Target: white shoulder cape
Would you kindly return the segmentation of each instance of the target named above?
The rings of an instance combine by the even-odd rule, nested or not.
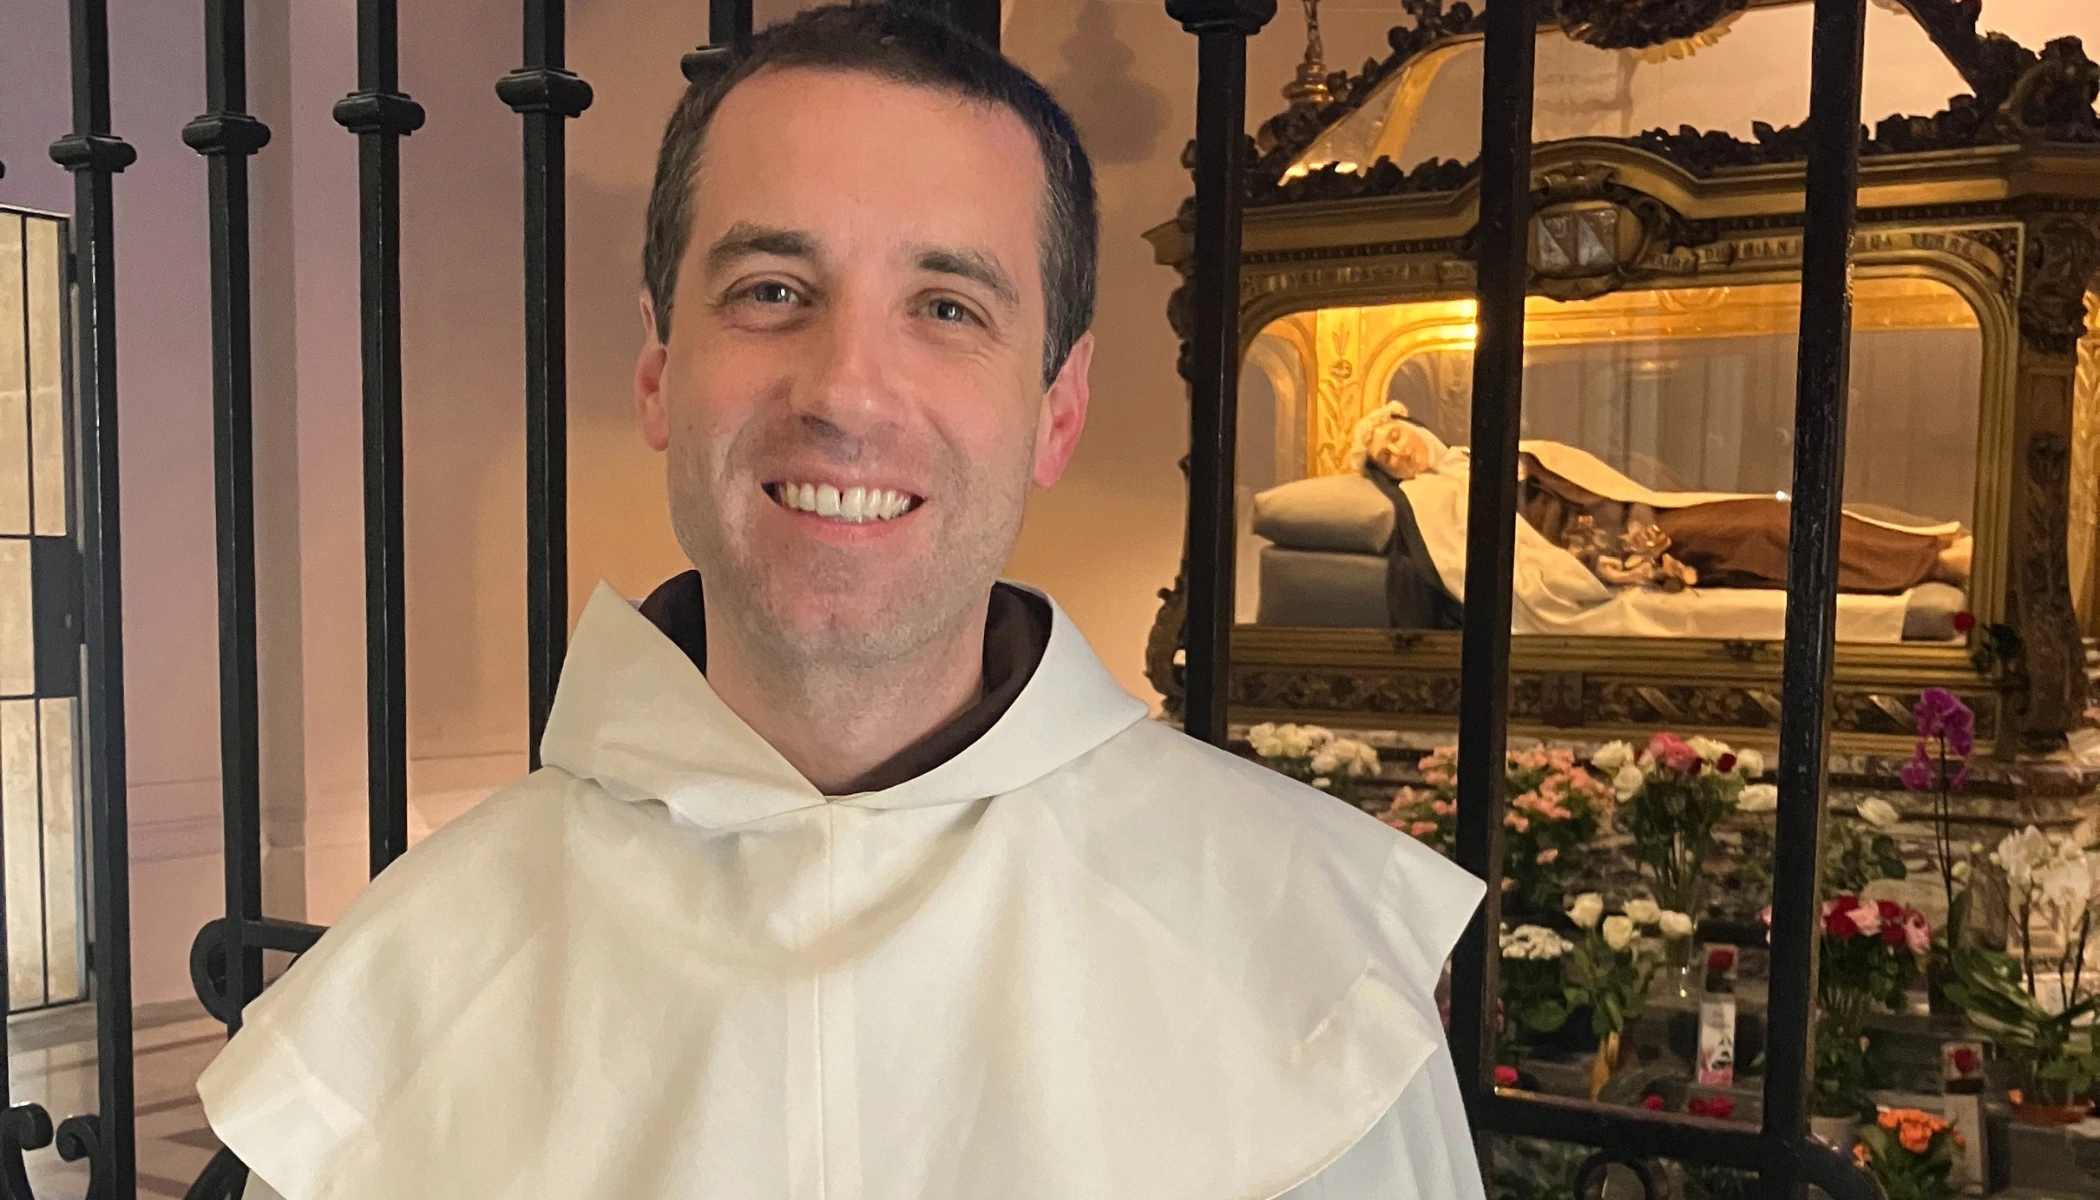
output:
[[[1233,1200],[1480,1196],[1431,990],[1445,956],[1481,897],[1481,883],[1421,846],[1331,798],[1146,720],[1059,611],[1044,661],[1000,723],[952,761],[897,788],[827,801],[718,700],[688,660],[628,603],[601,587],[578,627],[543,747],[544,769],[457,819],[385,871],[320,942],[245,1012],[245,1025],[197,1085],[214,1131],[287,1200],[370,1200],[374,1197],[813,1200]]]

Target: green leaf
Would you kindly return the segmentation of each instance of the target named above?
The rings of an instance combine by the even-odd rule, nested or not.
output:
[[[1543,1001],[1529,1010],[1524,1016],[1524,1022],[1537,1031],[1549,1033],[1559,1029],[1566,1021],[1571,1010],[1568,1006],[1554,1001]]]

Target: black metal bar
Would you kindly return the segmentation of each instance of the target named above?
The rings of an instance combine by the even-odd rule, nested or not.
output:
[[[526,346],[526,459],[529,758],[534,770],[539,766],[539,747],[564,655],[568,617],[566,394],[565,121],[581,114],[593,100],[589,85],[564,68],[564,0],[526,0],[524,7],[524,66],[497,82],[497,95],[523,118],[525,340]]]
[[[129,1200],[136,1190],[126,748],[124,709],[113,194],[113,176],[136,160],[135,149],[111,133],[107,0],[70,0],[74,132],[50,146],[52,160],[73,173],[77,191],[73,251],[80,315],[76,325],[80,451],[79,529],[85,564],[85,779],[90,808],[90,850],[94,897],[90,961],[96,992],[98,1035],[98,1104],[107,1124],[90,1115],[69,1117],[56,1132],[62,1157],[89,1160],[92,1200]]]
[[[206,112],[183,129],[183,141],[207,159],[211,249],[214,439],[216,490],[224,881],[228,916],[255,919],[262,917],[259,695],[257,668],[252,425],[252,386],[248,159],[269,141],[268,127],[246,112],[246,48],[243,0],[206,0]],[[262,990],[262,953],[245,953],[230,978],[229,1033],[238,1030],[240,1009]]]
[[[404,851],[407,844],[407,764],[405,608],[401,405],[400,206],[399,141],[423,125],[423,108],[398,90],[398,27],[395,0],[358,0],[358,89],[333,106],[335,122],[359,136],[366,610],[370,873],[376,875]]]
[[[1461,677],[1456,862],[1489,882],[1486,898],[1454,952],[1450,1038],[1461,1088],[1476,1107],[1489,1085],[1495,1033],[1489,1018],[1497,993],[1502,808],[1504,803],[1518,440],[1522,407],[1522,377],[1528,266],[1526,240],[1531,208],[1531,155],[1537,0],[1496,0],[1486,17],[1478,225],[1477,326],[1471,425],[1471,469]]]
[[[739,47],[748,43],[753,33],[753,0],[709,0],[709,45],[716,47]]]
[[[1274,0],[1167,0],[1167,14],[1198,36],[1199,51],[1193,244],[1193,315],[1187,563],[1185,730],[1192,736],[1222,747],[1227,739],[1230,636],[1234,610],[1235,458],[1239,361],[1239,282],[1246,143],[1244,132],[1246,41],[1274,16]]]
[[[1763,1109],[1765,1137],[1776,1146],[1798,1146],[1805,1132],[1813,1039],[1810,1025],[1817,988],[1817,878],[1828,759],[1829,693],[1833,669],[1852,302],[1849,254],[1856,207],[1866,0],[1815,0],[1795,430],[1795,446],[1779,743],[1770,1000]],[[1778,1155],[1762,1186],[1769,1200],[1793,1200],[1805,1179],[1793,1156]]]

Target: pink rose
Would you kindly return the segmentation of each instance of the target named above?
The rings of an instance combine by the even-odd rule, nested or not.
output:
[[[1527,832],[1530,825],[1529,819],[1517,813],[1506,813],[1505,818],[1505,823],[1508,828],[1520,834]]]
[[[1703,760],[1698,751],[1676,735],[1665,732],[1654,735],[1650,742],[1649,751],[1658,761],[1671,770],[1685,773],[1694,772],[1702,765]]]
[[[1410,828],[1411,834],[1419,838],[1433,834],[1437,832],[1438,826],[1436,822],[1427,820],[1415,821]]]
[[[1877,905],[1866,903],[1852,909],[1849,914],[1851,922],[1861,936],[1871,937],[1877,935],[1881,927],[1881,914]]]
[[[1904,926],[1904,933],[1910,950],[1916,954],[1924,954],[1929,950],[1931,942],[1931,929],[1921,914],[1912,911]]]
[[[1544,849],[1536,856],[1537,865],[1547,865],[1553,863],[1558,857],[1560,853],[1559,847]]]

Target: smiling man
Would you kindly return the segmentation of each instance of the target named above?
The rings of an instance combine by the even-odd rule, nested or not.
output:
[[[250,1200],[395,1197],[789,1200],[1470,1200],[1482,1191],[1432,993],[1443,959],[1480,897],[1479,882],[1359,811],[1147,720],[1048,597],[999,581],[1033,487],[1054,485],[1071,458],[1088,410],[1096,219],[1090,169],[1067,117],[1037,84],[992,51],[928,17],[875,5],[816,9],[763,33],[721,80],[687,93],[667,128],[649,213],[636,396],[642,437],[664,454],[673,524],[693,567],[635,606],[602,588],[578,624],[536,773],[443,829],[380,876],[333,930],[247,1011],[245,1026],[198,1084],[215,1131],[252,1169]]]

